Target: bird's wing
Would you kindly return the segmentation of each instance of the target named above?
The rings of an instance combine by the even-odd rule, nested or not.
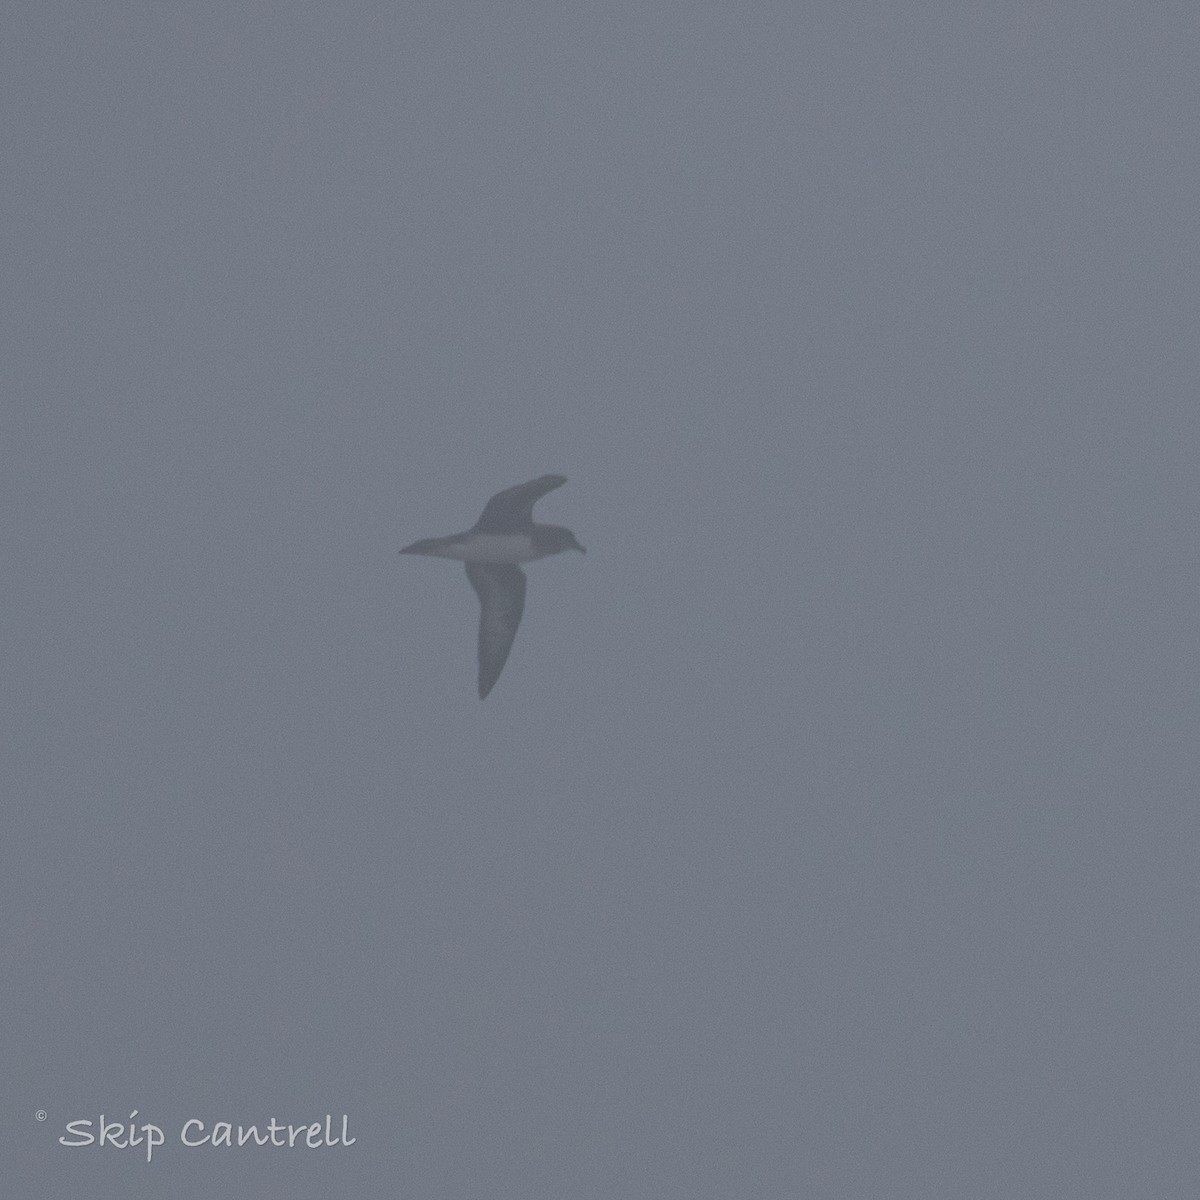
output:
[[[511,487],[498,493],[489,500],[481,516],[474,527],[474,531],[498,533],[507,532],[527,526],[532,520],[532,509],[535,502],[542,496],[566,482],[566,476],[548,474],[529,482]]]
[[[481,604],[478,644],[478,685],[480,700],[486,697],[498,679],[511,649],[523,612],[527,578],[517,565],[466,563],[466,572]]]

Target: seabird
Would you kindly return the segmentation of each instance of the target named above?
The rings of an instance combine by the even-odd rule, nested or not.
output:
[[[563,475],[550,474],[501,491],[489,500],[476,524],[467,532],[443,537],[420,539],[398,553],[444,557],[464,561],[467,575],[479,599],[481,608],[478,642],[478,688],[480,700],[486,697],[497,681],[507,659],[523,613],[527,578],[517,563],[531,561],[570,549],[586,553],[571,531],[561,526],[534,524],[531,508],[539,498],[567,482]]]

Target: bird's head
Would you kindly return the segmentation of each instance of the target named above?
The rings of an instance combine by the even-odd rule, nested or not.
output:
[[[538,528],[538,540],[539,546],[545,554],[552,554],[571,549],[577,550],[586,555],[586,550],[577,540],[574,535],[569,529],[559,526],[543,526]]]

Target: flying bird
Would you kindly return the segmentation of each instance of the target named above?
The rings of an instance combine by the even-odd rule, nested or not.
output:
[[[561,526],[535,524],[531,515],[534,502],[566,482],[564,475],[548,474],[499,492],[488,501],[479,519],[469,531],[451,536],[421,539],[402,549],[399,553],[444,557],[464,561],[469,580],[479,599],[481,608],[478,638],[478,690],[481,701],[491,692],[508,658],[523,612],[527,578],[518,564],[572,549],[587,553],[571,531]]]

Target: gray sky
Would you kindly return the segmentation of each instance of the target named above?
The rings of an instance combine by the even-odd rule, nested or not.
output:
[[[1197,671],[1200,666],[1197,27],[1187,4],[500,5],[72,3],[17,5],[0,40],[4,105],[3,654],[4,1173],[12,1196],[522,1198],[1187,1198],[1200,1192]],[[505,672],[485,704],[474,694],[476,601],[458,564],[396,557],[402,544],[470,526],[492,492],[549,471],[570,477],[537,514],[572,528],[590,552],[532,564],[525,620]],[[183,1121],[304,1122],[348,1114],[351,1148],[185,1148]],[[127,1119],[133,1109],[167,1135],[149,1165],[140,1150],[60,1146],[69,1120]]]

